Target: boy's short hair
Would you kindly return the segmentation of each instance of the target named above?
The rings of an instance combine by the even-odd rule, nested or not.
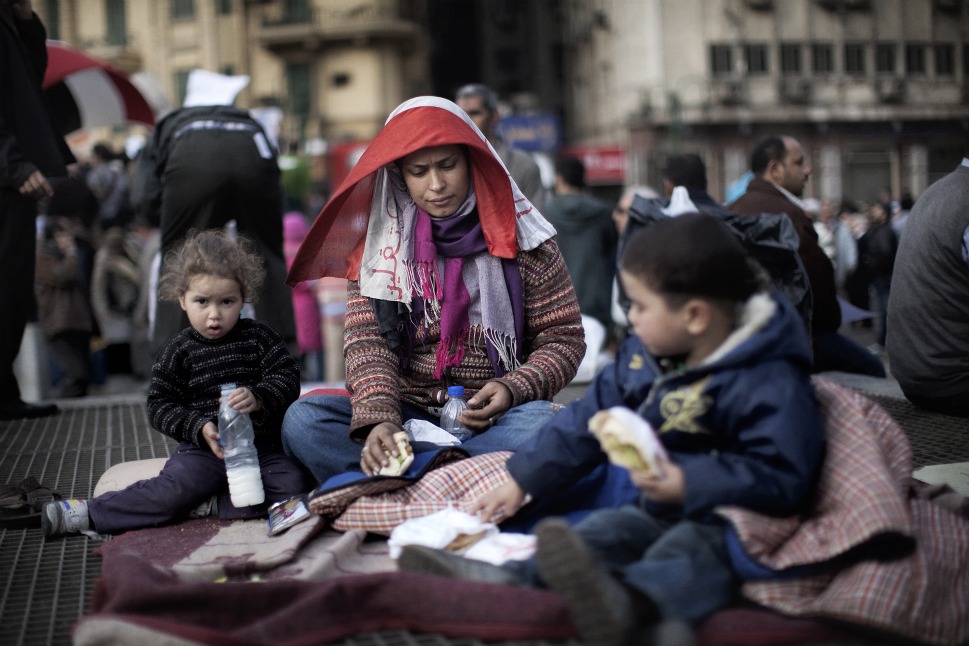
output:
[[[697,154],[688,153],[671,155],[667,160],[663,175],[675,186],[683,186],[690,190],[707,190],[707,177],[705,165],[702,160]]]
[[[186,238],[174,249],[165,254],[158,289],[158,299],[165,301],[176,301],[185,294],[193,277],[208,274],[234,280],[238,283],[244,302],[254,302],[265,279],[265,271],[262,259],[253,242],[246,236],[238,234],[233,238],[222,229],[194,230],[188,232]]]
[[[642,280],[653,290],[661,294],[670,302],[685,302],[687,298],[697,297],[729,301],[736,303],[744,302],[759,290],[761,284],[760,273],[741,242],[725,223],[715,216],[697,213],[689,213],[656,221],[637,232],[631,237],[623,253],[620,266],[622,270]]]

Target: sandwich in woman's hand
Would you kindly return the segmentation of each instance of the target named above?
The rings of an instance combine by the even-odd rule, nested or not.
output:
[[[413,450],[408,440],[406,432],[401,431],[394,433],[393,438],[397,446],[398,452],[398,456],[395,458],[387,452],[385,452],[390,459],[390,464],[384,467],[380,470],[379,475],[388,476],[398,476],[404,473],[414,460]]]
[[[589,421],[589,430],[599,441],[602,448],[612,463],[630,470],[640,471],[653,476],[662,477],[662,472],[656,458],[668,459],[665,450],[649,423],[641,417],[626,407],[616,406],[596,413]]]

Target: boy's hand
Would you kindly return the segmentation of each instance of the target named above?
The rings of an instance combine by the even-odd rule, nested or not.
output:
[[[206,443],[212,451],[215,456],[221,459],[224,459],[224,453],[223,448],[219,443],[220,438],[217,425],[213,422],[209,421],[203,426],[202,433]]]
[[[511,479],[498,488],[490,491],[479,498],[470,508],[469,513],[478,515],[483,521],[497,523],[514,515],[521,508],[526,494],[514,480]]]
[[[391,464],[391,458],[396,459],[400,454],[397,444],[393,436],[395,432],[403,432],[403,428],[393,423],[383,422],[372,428],[365,441],[361,456],[360,467],[364,474],[371,475],[378,475],[382,468]]]
[[[250,390],[246,387],[238,387],[229,395],[228,402],[234,409],[241,413],[250,414],[259,410],[262,408],[261,404]]]
[[[630,477],[635,485],[654,502],[666,504],[681,504],[685,496],[685,483],[682,469],[674,463],[662,458],[658,458],[657,462],[663,476],[647,475],[643,471],[635,470],[630,470]]]
[[[471,430],[477,433],[485,432],[492,426],[499,416],[511,408],[513,397],[508,387],[497,381],[489,381],[468,401],[469,408],[460,416],[460,421]]]

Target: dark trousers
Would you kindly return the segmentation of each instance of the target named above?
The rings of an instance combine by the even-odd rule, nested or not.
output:
[[[36,206],[35,202],[22,197],[16,190],[0,186],[0,404],[19,400],[21,395],[13,370],[13,364],[19,352],[22,338],[28,318],[34,311],[34,285],[36,242],[36,230],[35,226]]]
[[[599,510],[586,517],[573,528],[604,568],[628,586],[641,592],[655,602],[663,619],[675,619],[695,623],[733,602],[741,583],[731,566],[726,546],[723,526],[687,520],[667,521],[657,519],[638,506],[628,505],[620,508]],[[534,558],[523,561],[506,563],[504,567],[514,572],[522,581],[541,584]]]
[[[63,374],[63,379],[60,386],[60,397],[81,397],[86,395],[91,378],[92,366],[90,345],[91,333],[84,331],[66,331],[54,335],[47,340],[48,346]]]
[[[189,231],[224,227],[231,219],[236,221],[237,231],[251,239],[265,264],[266,277],[255,306],[255,318],[270,324],[279,331],[293,354],[297,353],[291,289],[285,284],[287,269],[283,250],[282,229],[283,196],[278,166],[274,158],[260,156],[251,131],[198,130],[188,132],[175,139],[169,152],[163,179],[160,231],[162,257],[183,241]],[[188,325],[187,318],[177,302],[159,302],[152,342],[153,355],[157,356],[173,335]]]
[[[98,533],[115,534],[134,529],[155,526],[186,518],[191,511],[213,496],[218,495],[219,518],[223,520],[243,519],[265,517],[271,505],[307,491],[309,486],[299,465],[281,452],[260,447],[259,459],[266,500],[261,505],[239,509],[232,506],[228,490],[225,464],[207,448],[201,448],[187,442],[181,442],[158,476],[137,482],[120,491],[106,493],[89,501],[89,512],[93,527]]]

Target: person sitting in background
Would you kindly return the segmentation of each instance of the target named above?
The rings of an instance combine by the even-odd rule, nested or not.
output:
[[[892,372],[906,397],[918,406],[932,411],[969,418],[969,310],[969,165],[968,155],[955,170],[931,185],[914,204],[899,243],[888,306],[887,350]]]
[[[397,107],[312,226],[289,271],[289,284],[328,275],[349,278],[344,349],[349,395],[304,396],[291,406],[282,425],[286,451],[304,463],[320,482],[349,470],[374,475],[400,455],[395,436],[411,418],[439,424],[449,385],[464,385],[470,408],[459,419],[475,435],[461,446],[471,454],[516,449],[559,409],[549,400],[572,380],[585,351],[583,326],[568,271],[554,238],[554,230],[522,194],[470,117],[453,102],[433,97],[416,97]]]
[[[537,552],[534,559],[508,562],[500,568],[421,546],[404,546],[398,567],[469,580],[548,586],[567,600],[585,644],[643,644],[643,632],[659,620],[695,623],[733,602],[742,582],[728,552],[725,521],[711,512],[720,505],[738,505],[770,516],[803,512],[813,496],[825,445],[820,411],[810,383],[811,354],[806,332],[797,312],[784,297],[775,297],[734,233],[717,216],[693,213],[655,222],[633,236],[623,254],[619,274],[632,303],[629,315],[635,333],[621,346],[616,361],[598,375],[584,397],[568,407],[506,462],[510,480],[482,496],[472,507],[486,521],[499,522],[521,510],[527,495],[538,502],[563,490],[608,458],[588,426],[595,413],[620,405],[637,412],[654,429],[669,458],[657,460],[653,471],[631,469],[628,475],[642,494],[638,504],[594,511],[572,528],[556,517],[537,524]]]
[[[744,195],[726,207],[741,215],[753,216],[763,213],[784,213],[790,218],[799,237],[798,253],[809,278],[813,309],[810,330],[814,355],[815,372],[834,370],[884,377],[886,373],[881,361],[864,348],[838,332],[841,322],[841,309],[837,299],[833,265],[818,244],[817,234],[802,207],[803,192],[812,171],[812,167],[799,142],[792,137],[771,135],[758,142],[751,154],[751,169],[755,176],[750,182]]]
[[[139,252],[127,241],[124,231],[119,227],[112,227],[104,232],[101,245],[95,253],[91,290],[91,300],[101,337],[106,344],[107,368],[109,373],[132,373],[131,352],[133,317],[138,302],[142,279],[140,269],[135,259]]]

